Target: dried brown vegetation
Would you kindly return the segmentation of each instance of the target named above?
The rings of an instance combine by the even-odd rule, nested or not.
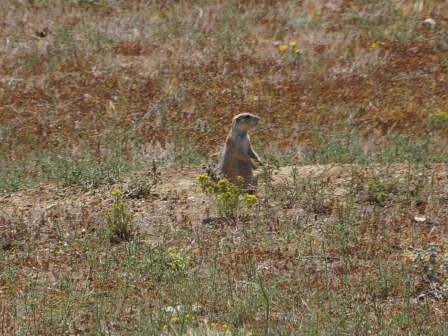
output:
[[[446,4],[428,1],[414,8],[412,2],[365,4],[355,1],[284,3],[203,3],[175,2],[164,4],[138,2],[80,1],[53,1],[25,2],[13,1],[2,5],[5,21],[0,37],[6,42],[2,47],[0,99],[2,104],[0,113],[4,142],[31,146],[39,139],[40,146],[49,147],[92,142],[96,133],[110,132],[116,128],[128,130],[145,141],[173,142],[173,133],[180,134],[207,152],[221,140],[226,131],[216,125],[227,124],[236,111],[255,112],[263,117],[265,126],[260,132],[259,139],[291,146],[309,141],[312,128],[342,127],[349,120],[352,127],[381,135],[400,131],[425,132],[428,118],[434,113],[447,110],[446,88],[448,84],[447,43],[448,19],[440,15],[446,10]],[[293,41],[303,50],[299,62],[293,62],[288,55],[280,55],[274,45],[278,41]],[[211,125],[210,132],[202,134],[194,129],[198,119],[205,119]],[[420,25],[426,15],[433,15],[438,24],[432,31]]]

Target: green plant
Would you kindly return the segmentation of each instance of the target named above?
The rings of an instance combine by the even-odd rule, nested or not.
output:
[[[19,165],[15,166],[16,165],[10,165],[9,167],[4,165],[5,166],[0,167],[0,192],[4,192],[7,193],[11,192],[15,192],[19,190],[28,183],[29,178],[23,168]]]
[[[61,170],[54,171],[57,175],[58,180],[62,181],[63,186],[80,186],[84,188],[96,188],[104,184],[112,184],[117,182],[123,168],[123,163],[119,159],[108,162],[97,162],[94,160],[73,160],[69,158],[63,158],[62,161],[55,163],[60,165]]]
[[[312,211],[317,214],[329,214],[331,210],[332,201],[327,191],[325,186],[326,182],[323,177],[311,178],[302,182],[304,184],[301,186],[303,194],[300,197],[302,202],[304,207]],[[294,195],[297,199],[300,196],[296,190]],[[296,185],[300,185],[297,182]]]
[[[337,219],[335,225],[330,228],[331,234],[330,235],[332,242],[336,244],[337,248],[341,250],[344,250],[351,247],[355,245],[357,238],[357,229],[354,221],[352,217],[354,212],[353,205],[353,200],[349,198],[342,201],[335,205],[335,213]]]
[[[198,178],[202,191],[212,198],[221,216],[235,218],[239,216],[241,209],[252,207],[257,201],[257,195],[249,194],[242,188],[242,177],[239,184],[234,184],[225,178],[221,178],[215,181],[208,173],[200,174]]]
[[[391,194],[398,192],[398,183],[395,179],[390,179],[374,176],[369,179],[367,185],[369,200],[379,205],[383,205],[387,201]]]
[[[448,112],[438,112],[429,118],[429,123],[432,129],[438,129],[448,126]]]
[[[132,224],[133,215],[129,208],[127,204],[123,199],[123,192],[118,190],[112,191],[113,203],[107,214],[107,224],[110,241],[114,242],[127,241],[131,239],[133,235]]]
[[[312,129],[313,139],[317,145],[316,149],[306,155],[306,162],[325,164],[338,162],[339,163],[365,163],[368,159],[356,130],[347,123],[343,127],[342,129],[330,129],[326,132],[323,132],[319,129]]]

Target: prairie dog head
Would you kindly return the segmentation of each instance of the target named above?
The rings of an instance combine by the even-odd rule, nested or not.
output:
[[[232,131],[236,131],[238,132],[245,133],[252,127],[256,126],[258,123],[260,119],[261,118],[257,116],[249,113],[242,113],[237,115],[233,118],[232,125]]]

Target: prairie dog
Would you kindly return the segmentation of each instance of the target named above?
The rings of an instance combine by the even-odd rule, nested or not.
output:
[[[243,187],[246,189],[252,184],[252,170],[255,168],[251,159],[253,159],[262,165],[260,158],[251,146],[250,139],[247,133],[249,129],[257,125],[260,119],[258,116],[248,113],[244,113],[234,116],[231,129],[226,139],[226,140],[219,165],[219,172],[229,179],[233,183],[237,183],[237,177],[240,176],[244,179]]]

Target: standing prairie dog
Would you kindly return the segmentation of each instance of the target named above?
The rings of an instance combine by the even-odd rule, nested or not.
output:
[[[237,183],[237,177],[240,176],[244,179],[243,185],[246,190],[251,185],[252,181],[252,170],[254,166],[251,159],[253,159],[262,165],[262,163],[259,157],[252,147],[247,132],[250,128],[256,126],[260,119],[258,116],[248,113],[237,114],[233,119],[231,129],[226,139],[226,140],[219,165],[219,172],[229,179],[233,183]]]

